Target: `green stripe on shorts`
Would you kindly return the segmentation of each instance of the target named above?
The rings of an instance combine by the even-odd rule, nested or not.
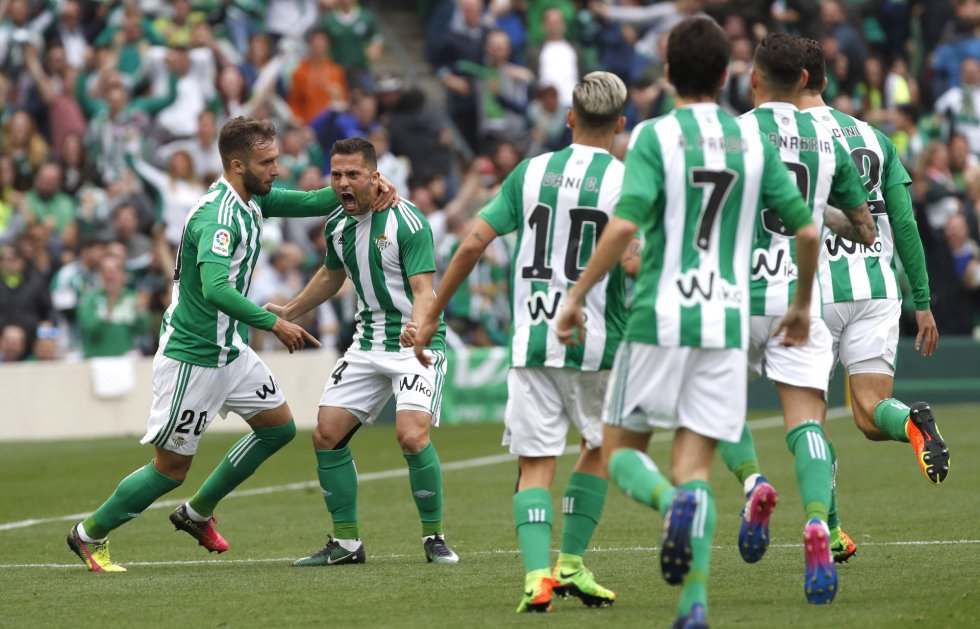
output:
[[[434,391],[430,403],[430,413],[435,416],[441,405],[442,388],[444,384],[446,369],[446,360],[444,352],[437,350],[432,351],[437,357],[433,367],[435,374]]]
[[[152,442],[159,447],[163,447],[173,430],[177,420],[177,416],[185,393],[191,370],[191,365],[187,363],[180,363],[178,370],[174,395],[172,400],[169,419],[167,424],[157,435]]]

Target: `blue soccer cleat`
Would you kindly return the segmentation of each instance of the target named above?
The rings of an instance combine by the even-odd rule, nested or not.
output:
[[[806,566],[804,587],[807,601],[813,604],[827,604],[832,602],[837,592],[838,577],[836,568],[830,548],[830,534],[826,523],[814,517],[807,523],[804,534],[805,562]]]
[[[677,585],[681,583],[690,569],[693,558],[693,553],[691,545],[691,532],[697,501],[694,492],[683,490],[676,490],[673,500],[664,520],[664,531],[661,540],[661,568],[664,578],[668,584]]]

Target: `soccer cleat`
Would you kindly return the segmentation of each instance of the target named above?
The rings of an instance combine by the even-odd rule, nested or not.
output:
[[[705,607],[700,603],[695,603],[687,614],[678,617],[672,625],[673,629],[708,629],[708,626]]]
[[[443,536],[439,534],[436,534],[423,537],[423,544],[427,562],[439,564],[455,564],[459,562],[459,557],[447,545]]]
[[[661,568],[664,578],[668,584],[675,585],[682,583],[685,576],[690,569],[693,558],[693,553],[690,539],[693,520],[697,505],[697,501],[694,492],[683,490],[677,490],[664,520],[664,530],[661,540]]]
[[[366,556],[363,543],[358,540],[344,540],[344,542],[356,542],[356,548],[351,550],[342,545],[340,541],[329,536],[326,546],[310,556],[296,560],[292,565],[298,567],[324,566],[346,564],[365,564]]]
[[[829,530],[826,523],[814,517],[807,524],[804,531],[805,565],[805,592],[808,602],[814,604],[826,604],[832,602],[837,592],[837,573],[830,549]]]
[[[856,554],[856,545],[848,535],[838,527],[838,528],[831,532],[831,549],[835,563],[846,563],[850,558]]]
[[[579,598],[587,607],[605,607],[611,605],[616,600],[616,594],[596,582],[593,573],[587,568],[583,566],[574,570],[563,569],[560,565],[555,567],[553,577],[556,583],[553,589],[553,593],[560,598],[566,598],[572,596]]]
[[[923,472],[932,483],[937,485],[943,482],[948,474],[950,458],[948,449],[937,428],[931,409],[926,402],[915,402],[910,408],[909,420],[906,426],[906,432]]]
[[[125,568],[114,563],[111,559],[109,553],[108,541],[100,542],[85,542],[78,534],[78,525],[76,524],[70,531],[67,537],[67,544],[74,553],[80,557],[90,572],[126,572]]]
[[[178,531],[184,531],[197,540],[199,544],[210,552],[222,553],[228,550],[229,544],[215,529],[216,520],[212,515],[204,523],[193,519],[188,515],[186,505],[181,505],[170,514],[169,519]]]
[[[554,587],[558,584],[552,577],[545,575],[538,576],[528,576],[525,581],[525,590],[521,601],[516,611],[519,613],[532,612],[537,612],[542,613],[551,611],[551,601]]]
[[[769,519],[778,501],[778,495],[775,489],[761,474],[757,480],[755,486],[747,497],[747,502],[742,512],[742,521],[738,536],[738,547],[743,560],[748,563],[756,563],[763,557],[768,548],[770,540],[769,531]]]

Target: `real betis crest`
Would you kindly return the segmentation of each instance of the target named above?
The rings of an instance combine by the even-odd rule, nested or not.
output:
[[[387,238],[385,234],[381,234],[375,239],[375,243],[379,251],[383,251],[392,244]]]

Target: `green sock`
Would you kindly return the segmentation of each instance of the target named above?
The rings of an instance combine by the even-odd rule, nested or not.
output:
[[[332,517],[335,537],[341,539],[359,539],[360,535],[358,526],[357,507],[358,477],[350,449],[346,446],[338,450],[319,450],[315,452],[317,460],[317,471],[319,482],[325,503]]]
[[[139,515],[157,499],[181,485],[181,483],[157,471],[151,462],[135,471],[122,480],[108,500],[82,522],[87,535],[93,539],[103,539],[111,531]]]
[[[564,516],[560,552],[581,557],[587,548],[602,513],[608,487],[608,481],[596,475],[579,472],[572,472],[565,493],[562,505],[562,511]]]
[[[906,433],[906,424],[909,418],[910,408],[900,401],[893,398],[886,398],[877,404],[874,411],[874,422],[881,432],[892,440],[908,443],[909,439]]]
[[[807,421],[789,431],[786,436],[787,445],[795,458],[797,479],[805,513],[807,519],[818,518],[824,522],[828,520],[831,495],[832,469],[826,439],[822,427],[815,421]]]
[[[534,487],[515,493],[513,500],[516,531],[526,573],[538,570],[550,570],[550,549],[552,526],[552,508],[550,493],[545,488]]]
[[[836,477],[838,466],[838,460],[833,442],[828,440],[827,443],[831,459],[832,474],[831,493],[831,499],[827,521],[829,529],[832,531],[840,527],[840,520],[837,505],[837,486]]]
[[[657,510],[662,514],[666,513],[673,498],[674,488],[662,474],[647,454],[631,448],[622,448],[614,453],[610,460],[609,466],[610,478],[628,496],[639,502]]]
[[[287,423],[275,427],[254,429],[252,433],[243,437],[228,452],[188,504],[197,513],[205,517],[211,516],[217,504],[221,500],[248,478],[253,475],[260,465],[294,438],[296,433],[296,427],[291,418]]]
[[[680,484],[677,488],[694,491],[698,502],[692,526],[691,542],[693,553],[693,559],[691,569],[685,577],[679,604],[679,615],[687,614],[695,603],[703,604],[707,612],[707,584],[709,573],[713,538],[716,522],[716,512],[713,492],[708,482],[695,480]]]
[[[747,422],[743,428],[742,434],[738,442],[719,441],[717,449],[728,469],[735,474],[740,484],[744,486],[745,481],[753,474],[761,473],[753,437]]]
[[[434,445],[431,441],[417,453],[402,453],[408,464],[410,485],[422,525],[422,535],[442,534],[442,513],[443,497],[441,467],[438,455]]]

